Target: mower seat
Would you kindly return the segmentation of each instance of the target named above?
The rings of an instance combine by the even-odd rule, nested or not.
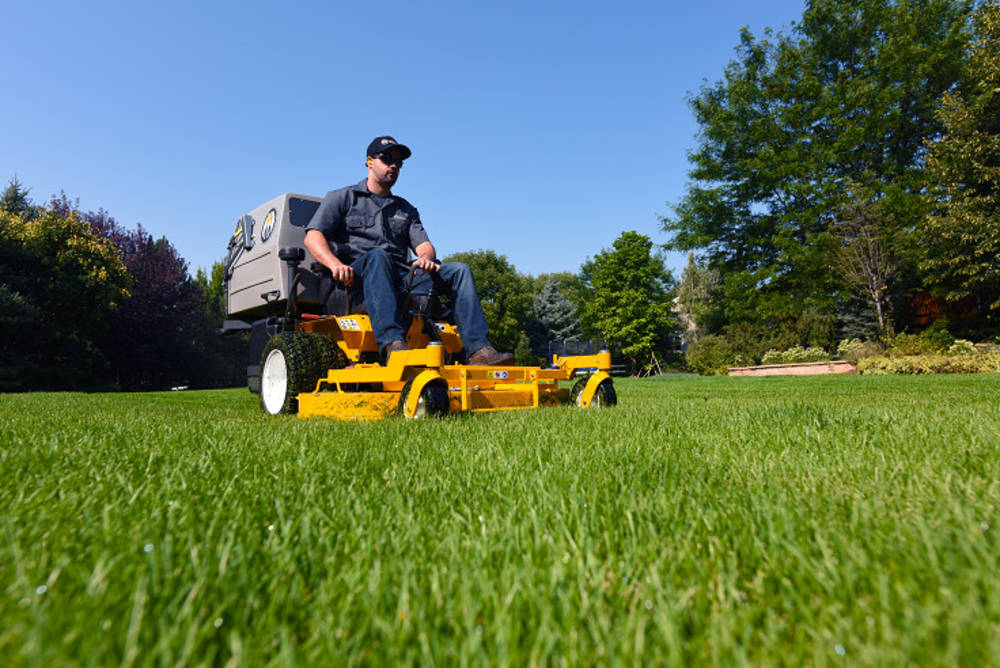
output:
[[[341,281],[332,279],[332,274],[328,268],[317,262],[313,262],[310,268],[313,273],[318,275],[320,279],[320,293],[325,315],[344,316],[355,314],[368,314],[362,291],[350,288]],[[440,300],[436,294],[420,293],[411,293],[408,308],[410,312],[416,311],[425,314],[432,320],[440,320],[450,314],[442,309]]]

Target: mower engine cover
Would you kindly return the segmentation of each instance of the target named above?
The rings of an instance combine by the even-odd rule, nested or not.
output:
[[[321,202],[321,198],[300,194],[286,193],[256,208],[238,219],[235,230],[227,246],[226,267],[226,308],[228,317],[248,321],[283,313],[288,296],[288,266],[278,256],[279,248],[286,247],[304,248],[305,229]],[[306,290],[301,285],[297,297],[305,302],[318,297],[302,293]],[[302,266],[308,268],[314,260],[307,252]]]

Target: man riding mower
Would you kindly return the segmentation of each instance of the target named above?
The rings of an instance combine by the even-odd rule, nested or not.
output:
[[[489,343],[487,326],[470,269],[462,263],[440,264],[415,207],[390,191],[410,150],[386,135],[372,141],[366,154],[367,179],[329,193],[322,199],[286,194],[241,217],[229,245],[226,269],[227,313],[244,324],[228,321],[230,329],[251,328],[251,363],[247,370],[251,389],[260,388],[264,410],[273,413],[297,411],[300,416],[326,415],[348,419],[376,418],[397,410],[410,417],[448,412],[525,408],[572,399],[581,405],[611,405],[617,402],[609,375],[610,354],[605,351],[585,356],[553,356],[551,368],[515,366],[512,355],[496,351]],[[588,368],[594,372],[573,391],[559,389],[559,383]],[[451,319],[440,308],[438,295],[448,297]],[[305,270],[306,250],[313,260]],[[264,221],[255,234],[258,219]]]

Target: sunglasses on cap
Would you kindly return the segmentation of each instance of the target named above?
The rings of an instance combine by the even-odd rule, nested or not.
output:
[[[397,154],[392,154],[380,153],[374,156],[385,164],[390,165],[395,165],[400,166],[403,164],[404,158]]]

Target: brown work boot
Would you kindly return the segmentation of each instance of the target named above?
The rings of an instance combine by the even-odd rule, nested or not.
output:
[[[499,352],[490,345],[486,345],[478,350],[468,357],[468,365],[482,365],[486,366],[505,365],[514,364],[515,358],[513,354],[506,352]]]
[[[384,349],[385,357],[387,361],[393,352],[399,351],[403,351],[408,350],[408,346],[404,341],[400,340],[395,340],[388,344]]]

